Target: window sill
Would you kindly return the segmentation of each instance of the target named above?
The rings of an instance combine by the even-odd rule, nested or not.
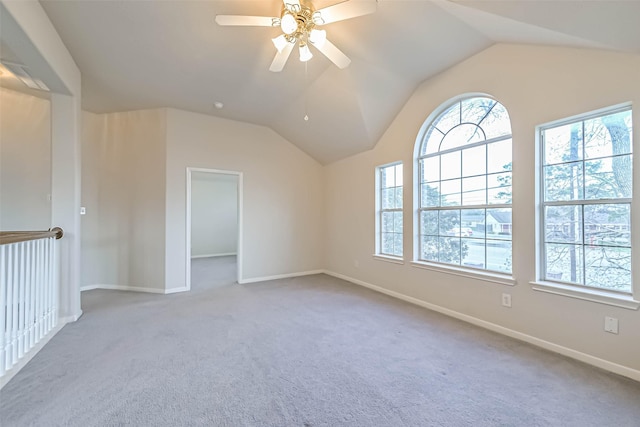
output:
[[[478,271],[452,266],[445,266],[438,264],[430,263],[422,261],[412,261],[411,265],[415,267],[464,277],[470,278],[503,285],[512,286],[516,285],[516,279],[511,276],[503,274],[486,271]]]
[[[373,257],[376,260],[383,261],[391,263],[400,265],[404,265],[404,260],[403,258],[385,255],[378,254],[374,254]]]
[[[619,307],[632,310],[637,310],[640,306],[640,301],[636,301],[631,295],[623,295],[612,292],[588,288],[580,289],[576,287],[557,283],[540,281],[529,282],[534,290],[583,300]]]

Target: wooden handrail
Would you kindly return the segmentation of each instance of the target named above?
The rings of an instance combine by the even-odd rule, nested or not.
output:
[[[63,237],[64,233],[62,228],[58,227],[54,227],[45,231],[0,231],[0,245],[10,244],[53,237],[59,239]]]

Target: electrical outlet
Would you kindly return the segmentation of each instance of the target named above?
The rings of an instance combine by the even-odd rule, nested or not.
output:
[[[618,334],[618,320],[617,318],[609,317],[605,317],[604,328],[605,331],[610,333],[617,334]]]
[[[85,207],[81,207],[80,210],[80,215],[85,215],[86,213],[86,209]]]
[[[502,306],[507,307],[511,307],[512,304],[511,299],[511,294],[505,293],[503,293],[502,296]]]

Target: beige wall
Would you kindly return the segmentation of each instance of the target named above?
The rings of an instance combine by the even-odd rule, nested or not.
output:
[[[322,228],[323,221],[322,166],[297,148],[268,128],[169,108],[167,123],[166,234],[166,278],[167,290],[185,287],[186,263],[185,207],[186,203],[186,168],[191,167],[243,172],[243,267],[240,273],[243,280],[321,269],[323,265]]]
[[[25,230],[45,230],[51,228],[51,101],[0,87],[0,230],[6,231]]]
[[[104,285],[164,290],[165,180],[165,168],[166,154],[165,131],[166,110],[161,109],[98,115],[83,113],[83,175],[82,202],[86,209],[86,215],[82,217],[83,238],[82,243],[84,258],[82,269],[82,286]]]
[[[325,167],[326,268],[330,271],[393,291],[524,334],[640,371],[640,312],[531,290],[529,282],[536,279],[535,262],[535,125],[629,101],[640,106],[640,56],[607,52],[534,46],[496,45],[425,82],[417,89],[380,140],[375,149]],[[513,141],[513,180],[514,192],[513,271],[518,284],[513,287],[416,268],[408,263],[412,260],[413,213],[413,195],[409,188],[405,192],[404,266],[373,259],[374,247],[374,166],[400,160],[404,162],[404,183],[411,183],[413,175],[413,151],[417,135],[427,116],[440,105],[452,98],[465,93],[487,93],[505,105],[512,119]],[[604,315],[616,317],[620,320],[620,335],[606,334],[603,329]],[[513,308],[503,308],[500,304],[502,292],[512,293]],[[640,196],[634,204],[634,224],[640,227]],[[640,113],[634,110],[634,133],[640,136]],[[636,173],[635,189],[640,188],[640,173]],[[639,233],[635,234],[633,245],[640,247]],[[640,166],[636,156],[635,171],[640,172]],[[636,251],[634,266],[640,265]],[[640,139],[636,136],[635,143],[637,150]]]
[[[191,181],[191,257],[203,257],[236,254],[238,237],[238,176],[203,172],[193,172]]]

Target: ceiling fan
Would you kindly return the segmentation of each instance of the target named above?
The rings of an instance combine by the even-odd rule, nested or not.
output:
[[[321,52],[338,67],[342,69],[347,67],[351,62],[349,58],[326,38],[326,31],[315,28],[331,23],[370,14],[376,11],[376,2],[370,1],[347,1],[316,10],[310,0],[283,0],[283,5],[280,15],[276,17],[229,15],[217,15],[215,19],[220,26],[252,26],[279,27],[283,33],[272,40],[277,50],[275,57],[269,69],[273,72],[280,72],[284,67],[294,47],[298,44],[300,56],[300,61],[305,62],[311,59],[313,55],[309,47],[309,43]]]

